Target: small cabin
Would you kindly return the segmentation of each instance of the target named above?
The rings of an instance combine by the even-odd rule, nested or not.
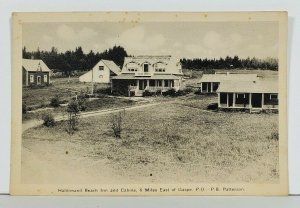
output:
[[[264,110],[269,109],[271,110],[278,109],[278,80],[268,80],[262,79],[255,81],[222,81],[217,91],[218,95],[218,107],[221,109],[257,109]]]
[[[225,72],[220,73],[216,72],[215,74],[203,74],[202,78],[200,80],[200,85],[201,93],[216,93],[219,86],[222,81],[230,80],[233,81],[237,80],[238,81],[254,81],[258,79],[258,78],[257,74],[233,73]]]
[[[38,59],[23,59],[22,62],[22,81],[24,86],[41,85],[48,85],[50,82],[51,71],[48,67],[42,60]]]

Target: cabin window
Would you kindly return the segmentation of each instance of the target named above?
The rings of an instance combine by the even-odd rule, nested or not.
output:
[[[102,71],[104,70],[104,66],[99,66],[99,70]]]
[[[149,64],[144,64],[144,67],[143,65],[144,72],[148,72],[149,70]]]
[[[33,83],[34,81],[34,75],[30,75],[30,83]]]
[[[237,93],[237,96],[235,97],[240,98],[245,98],[245,94],[243,93]]]
[[[44,82],[47,82],[47,75],[44,75]]]
[[[274,99],[278,99],[278,94],[270,94],[270,98],[271,100]]]

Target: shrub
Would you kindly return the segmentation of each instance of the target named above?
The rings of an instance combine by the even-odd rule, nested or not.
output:
[[[50,101],[50,106],[54,107],[55,108],[60,106],[60,104],[59,97],[57,96],[55,97],[53,97]]]
[[[198,89],[194,92],[194,94],[199,95],[203,94],[202,93],[200,88]]]
[[[149,90],[145,90],[142,95],[144,97],[149,96],[153,96],[155,93],[150,92]]]
[[[111,88],[109,87],[107,88],[100,88],[96,90],[95,89],[95,93],[102,94],[106,94],[110,95],[111,93]]]
[[[22,114],[26,114],[28,109],[27,108],[26,102],[25,104],[23,101],[22,106]]]
[[[125,109],[122,111],[118,112],[118,114],[112,116],[111,125],[112,123],[112,128],[114,135],[117,139],[120,138],[121,138],[121,133],[123,129],[122,126],[123,126],[123,122],[125,115]]]
[[[168,96],[176,96],[176,90],[172,88],[173,89],[170,89],[163,93],[163,95]]]
[[[68,131],[69,134],[73,134],[74,132],[74,131],[78,130],[79,119],[80,113],[80,108],[79,104],[77,100],[71,100],[68,104],[66,110],[68,117],[67,121],[68,127],[67,131]]]
[[[185,94],[188,94],[194,91],[193,90],[191,87],[187,87],[183,90]]]
[[[43,121],[43,125],[47,127],[51,127],[55,126],[55,120],[53,115],[49,112],[44,112],[46,113],[43,113],[41,117]]]
[[[207,110],[217,110],[218,108],[218,103],[211,103],[207,106]]]
[[[81,111],[85,111],[87,108],[86,98],[84,97],[79,97],[77,101],[78,101],[79,109]]]

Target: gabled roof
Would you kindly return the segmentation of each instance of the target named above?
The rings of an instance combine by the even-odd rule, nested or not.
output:
[[[152,67],[154,64],[161,63],[166,64],[166,72],[173,74],[181,74],[178,70],[178,65],[180,65],[181,64],[179,60],[179,59],[174,58],[170,55],[152,56],[154,55],[139,55],[141,56],[125,57],[123,67],[123,72],[126,72],[126,68],[127,64],[134,63],[138,64],[139,65],[146,63],[150,64]]]
[[[42,60],[38,59],[23,59],[22,61],[22,65],[25,70],[28,71],[34,72],[39,71],[47,72],[51,72],[51,71],[48,67]]]
[[[118,75],[121,73],[121,69],[112,61],[111,60],[107,60],[101,59],[103,60],[99,60],[101,61],[113,72]]]
[[[260,79],[262,80],[252,81],[229,81],[229,80],[221,82],[217,91],[218,92],[227,92],[246,93],[278,93],[278,80],[276,79]]]
[[[228,80],[247,81],[253,81],[258,79],[258,78],[257,74],[251,74],[233,73],[218,73],[214,74],[204,74],[200,80],[200,84],[202,82],[219,82]]]

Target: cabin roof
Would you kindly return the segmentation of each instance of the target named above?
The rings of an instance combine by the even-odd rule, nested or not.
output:
[[[139,65],[140,66],[145,63],[147,63],[152,66],[155,64],[160,63],[165,64],[166,66],[166,70],[171,73],[176,74],[181,74],[178,70],[178,66],[181,65],[180,61],[170,55],[159,55],[155,56],[151,55],[139,55],[141,56],[125,57],[123,67],[123,72],[127,70],[126,69],[127,64],[134,63]]]
[[[121,73],[121,69],[116,65],[114,61],[110,60],[106,60],[102,59],[101,61],[113,72],[118,75]]]
[[[155,74],[152,76],[148,77],[144,76],[146,77],[136,77],[135,74],[120,74],[122,75],[115,76],[110,79],[119,79],[128,80],[132,79],[137,80],[144,79],[148,80],[146,79],[153,80],[176,80],[181,79],[177,76],[168,74],[160,74],[162,75]]]
[[[51,71],[48,67],[42,60],[38,59],[23,59],[22,61],[22,65],[25,70],[28,71],[33,72],[40,71],[47,72],[51,72]]]
[[[233,73],[218,73],[216,74],[203,74],[202,78],[200,79],[200,83],[203,82],[219,82],[229,80],[235,80],[252,81],[257,80],[258,78],[257,74],[251,74]]]
[[[262,80],[250,81],[229,81],[229,80],[221,82],[217,91],[218,92],[226,92],[245,93],[278,93],[278,80],[276,79],[260,79]]]

